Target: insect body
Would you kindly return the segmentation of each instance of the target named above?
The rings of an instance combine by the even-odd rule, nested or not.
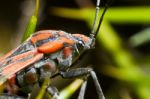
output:
[[[75,63],[82,53],[94,47],[95,41],[95,36],[98,34],[92,32],[88,38],[87,36],[80,34],[70,34],[63,31],[49,30],[42,30],[44,31],[39,31],[35,33],[21,45],[7,54],[1,58],[0,59],[0,84],[1,86],[4,82],[6,85],[6,90],[7,90],[9,94],[15,94],[19,91],[21,91],[25,93],[29,93],[31,92],[34,85],[34,84],[43,82],[45,78],[49,78],[53,77],[57,75],[61,75],[64,78],[75,78],[80,77],[85,78],[91,75],[95,84],[99,99],[105,99],[99,83],[96,76],[95,72],[90,68],[79,68],[71,69],[71,66],[72,68],[74,61]],[[53,97],[57,99],[58,96],[58,92],[56,88],[52,86],[48,86],[47,90]],[[78,98],[83,99],[87,81],[84,79],[85,80],[81,88],[81,90]],[[99,7],[98,8],[100,0],[97,0],[97,3],[95,20],[96,22],[97,19],[97,15]],[[95,22],[94,23],[92,31],[94,31],[95,26]],[[102,19],[105,12],[105,9],[103,13],[101,19]],[[99,25],[98,30],[100,26],[101,25]]]
[[[72,73],[68,75],[66,75],[68,69],[69,69],[73,62],[77,61],[76,60],[80,55],[80,54],[86,50],[91,48],[92,39],[88,37],[81,34],[69,34],[63,31],[48,30],[44,30],[38,32],[34,34],[26,41],[20,46],[14,50],[9,53],[0,60],[0,74],[1,72],[0,78],[0,82],[1,84],[7,80],[8,79],[16,79],[17,85],[18,83],[17,87],[19,86],[23,87],[23,89],[26,93],[31,92],[32,88],[33,85],[38,82],[42,82],[45,77],[50,77],[57,73],[62,73],[62,77],[63,76],[67,78],[70,77],[74,77],[86,74],[88,74],[83,72],[83,73],[75,75],[73,73],[76,71],[72,71]],[[12,89],[8,88],[9,93],[15,93],[16,87],[17,86],[12,84],[15,84],[11,82],[10,84],[9,82],[9,86],[13,85],[15,88],[14,90],[12,86]],[[83,69],[79,69],[80,73]]]

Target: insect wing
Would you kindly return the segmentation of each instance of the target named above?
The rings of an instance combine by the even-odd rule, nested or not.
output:
[[[23,69],[29,66],[35,62],[41,59],[42,57],[43,59],[43,53],[40,53],[36,50],[38,49],[35,49],[30,51],[14,56],[9,58],[7,57],[6,59],[2,59],[0,62],[0,85],[2,85],[6,80],[11,78],[14,74]]]

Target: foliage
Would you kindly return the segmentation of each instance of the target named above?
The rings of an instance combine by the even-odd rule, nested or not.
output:
[[[97,38],[98,43],[102,45],[112,57],[114,62],[116,63],[116,66],[104,66],[102,70],[99,70],[104,74],[114,78],[127,83],[132,89],[140,99],[149,99],[150,87],[150,76],[144,72],[134,58],[134,57],[130,51],[123,46],[123,42],[119,36],[117,35],[120,33],[117,33],[110,23],[125,24],[125,23],[132,24],[149,24],[150,22],[150,16],[149,11],[150,13],[150,7],[127,7],[125,8],[120,7],[116,8],[109,8],[103,20],[101,28]],[[80,10],[76,9],[58,8],[53,8],[52,12],[53,12],[54,15],[62,16],[60,17],[70,18],[84,20],[91,28],[91,24],[93,21],[93,15],[94,10],[90,9],[84,9]],[[133,46],[138,44],[138,42],[144,43],[143,39],[144,40],[147,38],[148,41],[150,36],[148,35],[150,31],[147,31],[147,33],[141,34],[143,36],[135,36],[132,38],[133,43],[131,42]],[[91,13],[92,14],[90,17],[89,13]],[[99,11],[102,13],[102,10]]]
[[[133,25],[138,24],[145,25],[149,25],[150,23],[150,7],[140,6],[141,7],[135,6],[137,7],[115,7],[117,8],[110,7],[107,11],[102,23],[99,33],[96,40],[97,40],[97,44],[103,48],[110,57],[111,55],[111,60],[114,64],[108,63],[110,64],[97,64],[98,70],[96,71],[98,71],[104,75],[112,78],[116,80],[117,84],[115,85],[121,86],[123,91],[119,92],[123,93],[121,97],[125,97],[121,99],[135,98],[131,96],[134,96],[140,99],[149,99],[150,87],[150,74],[143,70],[144,67],[136,60],[138,60],[131,51],[130,52],[124,44],[124,40],[119,36],[120,32],[116,31],[112,24],[116,24],[121,25],[126,24]],[[81,20],[86,22],[90,29],[92,26],[95,13],[95,9],[86,8],[84,9],[61,8],[53,8],[52,7],[51,12],[53,15],[69,19]],[[133,49],[139,46],[141,46],[150,41],[150,32],[149,28],[141,31],[137,33],[133,36],[128,39],[128,43]],[[23,37],[22,41],[26,40],[31,34],[35,31],[38,19],[39,5],[39,0],[36,0],[36,4],[34,13],[31,16],[26,27],[26,30]],[[83,81],[78,79],[71,84],[62,90],[60,94],[60,98],[67,99],[71,97],[75,92],[79,88]],[[50,81],[46,79],[42,86],[36,98],[40,99],[44,96],[46,92],[45,92],[47,85],[49,85]],[[115,99],[120,96],[115,96],[116,91],[115,93],[113,89],[104,93],[107,99],[108,98]],[[149,57],[145,57],[142,61],[143,63],[141,64],[144,64],[145,60],[149,61]],[[102,13],[103,9],[102,7],[99,12]],[[148,62],[148,70],[149,68],[150,62]],[[4,89],[2,87],[1,85],[0,89]],[[115,90],[120,90],[117,86],[118,89]],[[100,59],[97,61],[101,61]],[[107,82],[110,83],[112,82]]]

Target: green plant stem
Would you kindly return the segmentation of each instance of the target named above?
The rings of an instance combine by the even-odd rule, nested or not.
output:
[[[33,34],[36,28],[38,15],[39,9],[39,0],[36,0],[35,9],[34,13],[33,14],[30,18],[27,24],[26,29],[24,33],[24,35],[22,39],[22,43],[24,41],[29,37],[30,37],[31,34]]]
[[[69,99],[70,96],[80,87],[83,82],[83,80],[79,79],[76,80],[64,89],[60,92],[60,96],[59,99]]]
[[[39,9],[39,5],[40,1],[38,0],[36,0],[36,1],[35,7],[34,16],[38,16]]]
[[[36,27],[37,21],[37,17],[35,16],[31,16],[28,22],[25,32],[23,37],[22,42],[24,41],[29,37],[30,37],[31,34],[34,33]]]
[[[39,93],[37,95],[36,99],[43,99],[44,96],[46,92],[47,87],[48,87],[50,82],[49,78],[46,78],[46,80],[45,78],[41,88],[40,89]]]

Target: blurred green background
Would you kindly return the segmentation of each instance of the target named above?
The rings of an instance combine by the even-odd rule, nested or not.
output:
[[[82,57],[82,61],[80,63],[83,67],[85,66],[92,65],[92,67],[96,72],[102,87],[106,99],[150,99],[150,0],[112,0],[112,2],[106,13],[98,36],[96,40],[96,48],[92,50],[84,57]],[[90,33],[94,17],[96,0],[40,0],[40,10],[37,28],[36,27],[36,31],[44,29],[63,30],[69,33],[81,33],[87,35]],[[3,0],[0,4],[0,55],[3,55],[11,49],[19,45],[26,27],[25,27],[29,18],[33,11],[35,0]],[[89,78],[88,83],[85,99],[96,99],[97,96],[94,85],[91,78]],[[56,85],[61,91],[66,86],[74,80],[63,80],[60,76],[52,80],[52,84]],[[72,99],[76,99],[78,95],[78,90],[69,98]],[[102,13],[106,0],[102,0],[100,12]]]

